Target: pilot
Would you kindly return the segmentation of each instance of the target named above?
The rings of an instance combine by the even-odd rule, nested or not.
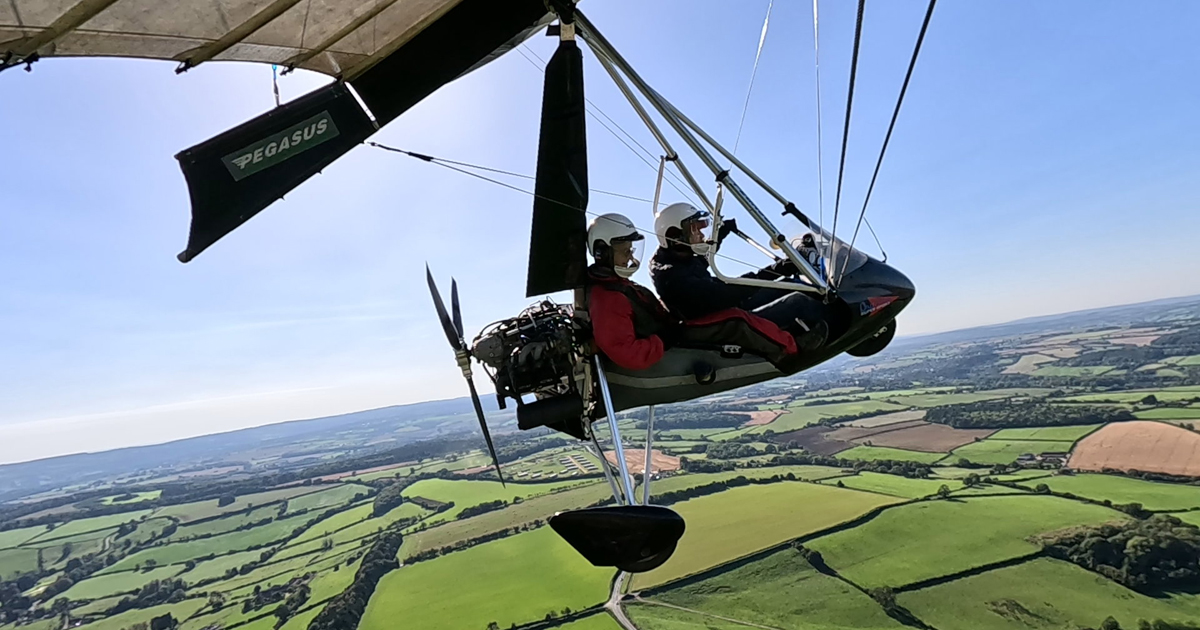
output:
[[[802,351],[814,350],[823,344],[828,334],[828,326],[823,320],[823,308],[819,302],[800,292],[724,283],[711,274],[706,256],[711,246],[704,231],[709,225],[709,214],[687,203],[675,203],[664,208],[656,217],[655,228],[660,244],[650,263],[650,272],[656,290],[668,308],[687,322],[702,321],[708,317],[734,309],[744,310],[772,322],[782,329],[795,335],[798,346]],[[741,278],[772,280],[796,274],[797,270],[792,262],[786,258],[763,269],[745,274]]]
[[[798,355],[795,339],[770,322],[742,311],[717,314],[685,325],[667,310],[650,290],[630,280],[640,265],[639,253],[644,238],[628,218],[619,214],[611,213],[596,217],[587,232],[588,248],[595,261],[587,270],[588,311],[591,319],[594,339],[599,350],[617,365],[630,370],[641,370],[651,367],[661,359],[666,349],[676,345],[695,347],[713,347],[731,344],[769,360],[785,372]]]

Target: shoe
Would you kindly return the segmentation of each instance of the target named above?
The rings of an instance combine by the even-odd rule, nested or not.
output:
[[[816,349],[825,343],[828,336],[829,329],[827,324],[823,321],[818,321],[808,327],[808,330],[794,335],[797,347],[800,352],[808,352]]]

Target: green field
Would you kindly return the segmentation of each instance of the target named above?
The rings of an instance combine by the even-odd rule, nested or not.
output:
[[[0,550],[0,580],[7,580],[24,573],[35,572],[38,568],[38,550],[31,548],[15,548],[13,549]]]
[[[1187,512],[1183,512],[1172,514],[1174,516],[1179,518],[1186,523],[1188,523],[1200,527],[1200,511],[1189,511]]]
[[[1140,503],[1148,510],[1179,510],[1200,507],[1200,486],[1147,481],[1114,475],[1092,474],[1077,474],[1075,475],[1060,475],[1031,481],[1026,484],[1030,487],[1044,483],[1053,491],[1068,493],[1099,501],[1109,499],[1115,504]]]
[[[116,498],[124,495],[111,495],[100,500],[101,504],[106,505],[111,505],[116,504],[121,505],[125,505],[159,498],[162,493],[161,489],[160,490],[148,491],[133,493],[133,497],[125,500],[118,501]]]
[[[800,429],[827,418],[887,413],[904,410],[908,406],[881,401],[866,400],[860,401],[789,407],[789,413],[782,415],[771,423],[750,428],[747,433],[760,434],[768,429],[778,433]]]
[[[727,621],[704,615],[675,609],[649,603],[636,603],[625,606],[628,615],[640,630],[746,630],[751,626],[731,621]]]
[[[194,585],[200,582],[220,578],[230,569],[235,569],[250,562],[257,562],[262,552],[261,550],[251,550],[249,551],[239,552],[218,556],[210,560],[199,562],[192,570],[181,573],[178,577],[186,581],[190,585]]]
[[[69,521],[30,540],[25,544],[38,544],[49,541],[62,539],[116,527],[123,523],[139,520],[150,513],[149,509]]]
[[[883,460],[909,461],[914,462],[932,464],[946,457],[946,453],[932,453],[885,447],[867,446],[857,446],[848,450],[837,453],[835,456],[842,459],[872,461]]]
[[[795,550],[787,549],[763,559],[693,584],[656,594],[651,600],[726,618],[777,628],[802,628],[806,630],[878,629],[901,629],[906,627],[891,618],[865,594],[845,582],[818,572]]]
[[[598,612],[587,617],[558,626],[556,626],[556,630],[621,630],[621,626],[608,614],[604,612]]]
[[[458,541],[477,537],[494,532],[548,518],[559,511],[582,508],[611,496],[611,492],[607,483],[597,483],[557,493],[539,496],[509,506],[502,510],[490,512],[466,519],[453,521],[406,535],[399,554],[402,560],[421,552],[450,545]]]
[[[321,486],[297,486],[246,495],[237,496],[232,504],[221,507],[217,507],[218,499],[209,500],[163,507],[155,511],[155,516],[174,517],[185,523],[188,522],[244,510],[253,506],[261,506],[322,490]]]
[[[359,630],[392,630],[401,619],[420,620],[422,630],[484,629],[493,620],[502,628],[542,619],[549,612],[558,612],[567,607],[577,610],[601,603],[607,599],[612,570],[592,566],[548,527],[542,528],[456,552],[434,560],[406,566],[383,576],[359,625]]]
[[[971,403],[987,400],[993,400],[1011,397],[1015,395],[1040,395],[1044,390],[1030,389],[1028,390],[989,390],[974,392],[917,394],[900,397],[889,398],[889,402],[924,408]]]
[[[1192,407],[1179,408],[1171,407],[1162,407],[1160,408],[1150,409],[1135,411],[1134,414],[1138,419],[1153,420],[1200,420],[1200,408]]]
[[[357,484],[340,484],[336,486],[322,491],[304,495],[288,500],[287,505],[287,515],[307,510],[318,512],[334,507],[350,503],[358,495],[366,496],[370,491],[369,487]]]
[[[973,630],[1054,630],[1084,627],[1098,628],[1103,620],[1110,615],[1116,618],[1123,628],[1136,628],[1139,619],[1195,620],[1200,614],[1200,600],[1193,595],[1159,598],[1147,597],[1070,563],[1052,559],[1037,559],[1017,566],[995,570],[932,587],[900,594],[897,601],[935,628],[969,628]]]
[[[1032,372],[1030,376],[1041,377],[1087,377],[1100,376],[1112,372],[1115,368],[1111,366],[1090,366],[1074,367],[1052,366],[1043,366]]]
[[[843,486],[848,488],[904,498],[918,498],[935,494],[942,485],[947,485],[951,491],[962,487],[962,482],[937,479],[911,479],[900,476],[870,472],[861,472],[856,475],[827,480],[823,484],[835,484],[840,481]]]
[[[816,480],[839,476],[846,474],[842,469],[833,467],[799,465],[795,466],[784,466],[740,469],[715,473],[686,473],[678,474],[651,482],[651,497],[665,493],[695,487],[719,481],[729,480],[741,476],[748,479],[765,478],[777,475],[784,476],[790,473],[802,480]]]
[[[198,611],[207,603],[207,599],[201,598],[194,598],[173,604],[167,604],[141,609],[135,609],[94,622],[87,625],[88,630],[122,630],[130,627],[138,623],[147,623],[155,617],[170,613],[177,620],[184,620]]]
[[[1200,398],[1200,386],[1186,386],[1166,387],[1151,389],[1130,390],[1121,392],[1106,392],[1071,396],[1054,400],[1069,402],[1085,402],[1090,403],[1101,402],[1136,403],[1152,393],[1159,402],[1169,402],[1186,401]]]
[[[361,522],[371,517],[374,507],[372,503],[367,503],[343,510],[334,516],[323,520],[307,530],[298,537],[290,541],[288,545],[290,547],[331,534]],[[415,515],[423,511],[419,506],[407,502],[398,507],[409,506],[409,510]]]
[[[1076,441],[1104,425],[1081,425],[1076,426],[1041,427],[1003,429],[988,437],[988,440],[1012,440],[1016,441],[1025,440]]]
[[[871,521],[850,530],[835,533],[810,542],[808,546],[822,553],[826,563],[848,579],[863,587],[899,586],[1034,552],[1039,548],[1025,539],[1030,536],[1070,526],[1120,520],[1128,517],[1114,510],[1049,496],[1023,496],[977,497],[955,501],[935,500],[888,509]]]
[[[296,528],[315,517],[310,514],[302,514],[293,517],[275,521],[266,525],[243,531],[234,532],[209,538],[169,544],[162,546],[154,546],[126,557],[117,563],[105,569],[103,573],[132,569],[148,560],[154,560],[158,565],[175,564],[209,555],[220,555],[270,543],[288,535]]]
[[[265,520],[272,520],[278,515],[279,507],[273,505],[254,509],[250,511],[196,523],[179,527],[167,540],[173,542],[194,538],[221,534],[229,532],[246,525]]]
[[[481,480],[464,480],[424,479],[406,488],[403,493],[406,497],[422,497],[446,503],[453,502],[456,506],[431,518],[431,523],[454,519],[464,508],[495,500],[511,501],[516,497],[526,498],[549,493],[555,490],[591,483],[603,483],[596,480],[578,480],[547,483],[509,483],[506,487],[497,481]]]
[[[17,546],[39,535],[46,531],[46,526],[42,525],[36,526],[0,531],[0,549],[4,549]]]
[[[989,438],[981,441],[965,445],[951,452],[949,461],[955,461],[959,458],[964,458],[974,463],[983,464],[1006,464],[1014,462],[1020,455],[1028,453],[1037,454],[1045,452],[1066,452],[1070,451],[1074,443],[1066,441],[1032,440],[1028,441],[1004,440],[994,440]]]
[[[895,498],[803,482],[782,482],[773,484],[741,487],[675,504],[673,508],[686,519],[687,527],[674,556],[658,569],[635,576],[634,586],[640,588],[662,584],[709,568],[795,538],[854,518],[876,507],[896,502]]]
[[[175,522],[167,518],[152,517],[140,522],[134,532],[122,538],[119,542],[123,543],[124,539],[129,539],[133,545],[139,544],[150,540],[157,537],[163,530],[167,526]]]
[[[102,598],[137,590],[152,581],[172,578],[181,571],[183,567],[177,566],[168,566],[145,571],[130,571],[96,576],[80,581],[64,592],[60,596],[73,600],[89,600]]]

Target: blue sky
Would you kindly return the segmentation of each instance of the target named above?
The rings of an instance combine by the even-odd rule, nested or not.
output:
[[[423,286],[426,260],[443,283],[458,277],[469,331],[522,309],[530,197],[408,158],[361,146],[186,266],[173,258],[186,244],[188,195],[173,154],[272,107],[269,66],[211,63],[176,77],[172,63],[113,59],[51,60],[0,77],[0,337],[0,462],[152,442],[285,420],[465,394]],[[1193,80],[1200,53],[1190,41],[1200,6],[1189,2],[993,2],[940,2],[868,213],[893,263],[917,282],[918,298],[900,319],[900,334],[926,333],[1091,307],[1200,292],[1199,204],[1200,86]],[[608,0],[582,6],[649,82],[718,138],[733,144],[767,2]],[[541,79],[538,69],[520,54],[511,54],[439,91],[374,137],[376,141],[453,159],[527,173],[534,172]],[[810,213],[817,214],[817,156],[810,3],[780,0],[775,5],[739,149],[740,156]],[[923,13],[924,2],[874,0],[866,14],[839,232],[856,217]],[[853,2],[821,4],[825,217],[831,213],[853,28]],[[655,173],[590,119],[591,178],[594,187],[650,198]],[[596,64],[588,60],[588,96],[649,148],[652,141]],[[622,212],[649,226],[650,205],[594,195],[590,210]],[[285,100],[322,84],[323,77],[294,75],[281,80]],[[555,42],[538,36],[526,48],[546,58]],[[734,248],[728,253],[748,261],[757,254]]]

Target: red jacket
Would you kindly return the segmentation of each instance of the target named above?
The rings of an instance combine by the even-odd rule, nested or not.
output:
[[[594,338],[600,351],[617,365],[630,370],[641,370],[651,367],[662,358],[664,351],[662,340],[655,332],[663,327],[677,324],[675,320],[649,290],[631,281],[611,274],[596,273],[594,269],[589,269],[588,309],[591,320]]]

